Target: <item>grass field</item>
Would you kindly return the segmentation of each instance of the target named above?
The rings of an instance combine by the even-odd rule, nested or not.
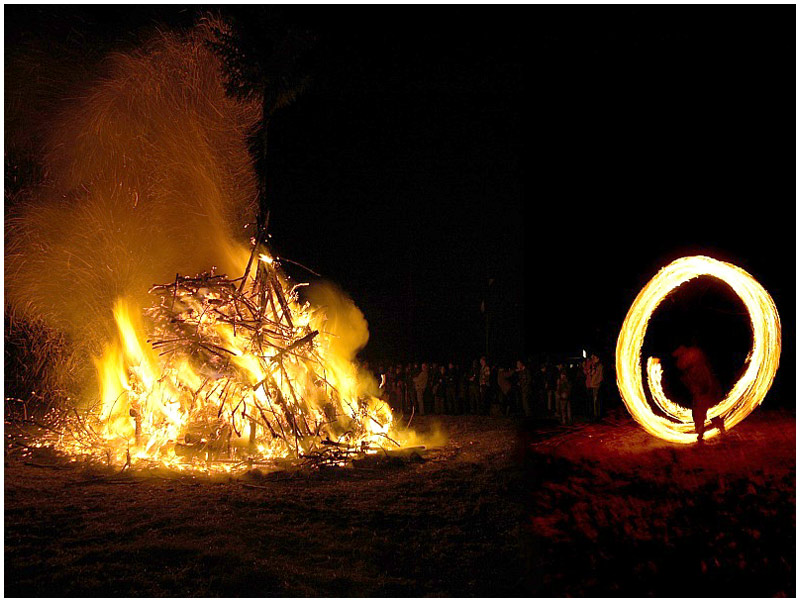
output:
[[[522,515],[521,479],[514,422],[501,418],[465,417],[441,419],[451,438],[444,447],[426,454],[425,460],[350,469],[330,469],[308,475],[281,474],[219,483],[195,478],[168,479],[102,475],[42,457],[25,461],[7,456],[5,470],[5,594],[11,596],[410,596],[512,595],[522,592],[523,553],[520,548]],[[429,418],[414,421],[420,430],[433,426]]]
[[[598,424],[581,424],[566,429],[546,420],[523,422],[497,417],[425,417],[414,421],[419,431],[433,430],[439,422],[450,440],[421,458],[306,473],[281,472],[214,481],[202,478],[115,474],[78,466],[44,453],[23,457],[8,447],[5,462],[5,594],[9,596],[595,596],[617,595],[698,596],[795,596],[795,414],[760,409],[728,435],[701,447],[666,444],[649,436],[621,412]]]

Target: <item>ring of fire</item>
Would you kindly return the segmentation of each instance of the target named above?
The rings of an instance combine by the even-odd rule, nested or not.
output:
[[[650,434],[671,442],[687,444],[696,441],[695,429],[690,410],[675,403],[667,398],[661,386],[662,369],[658,358],[648,358],[647,366],[648,386],[654,403],[664,415],[654,412],[644,391],[641,364],[641,351],[650,318],[663,300],[674,290],[690,280],[702,276],[711,276],[728,284],[743,302],[748,312],[753,336],[752,347],[746,359],[746,370],[721,402],[709,409],[706,419],[705,439],[719,435],[720,428],[710,427],[712,419],[720,417],[725,429],[730,429],[741,421],[762,402],[772,383],[778,367],[781,348],[781,326],[776,306],[767,291],[748,273],[735,265],[703,256],[690,256],[678,259],[661,269],[638,294],[626,316],[617,342],[616,353],[617,384],[626,407],[636,421]]]

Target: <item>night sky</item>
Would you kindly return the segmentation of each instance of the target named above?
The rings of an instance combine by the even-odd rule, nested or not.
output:
[[[271,229],[276,252],[315,269],[349,293],[367,317],[372,335],[364,357],[384,360],[467,359],[484,350],[484,299],[489,311],[492,355],[503,361],[541,352],[578,353],[587,346],[608,354],[628,308],[639,289],[661,266],[684,254],[702,252],[746,268],[773,294],[784,323],[783,373],[793,373],[795,280],[794,137],[794,24],[790,7],[530,7],[507,8],[293,7],[284,15],[317,31],[319,48],[314,85],[292,106],[278,115],[270,131]],[[173,7],[89,9],[6,7],[6,48],[32,38],[86,45],[88,55],[133,42],[136,30],[158,23],[188,25],[202,9]]]

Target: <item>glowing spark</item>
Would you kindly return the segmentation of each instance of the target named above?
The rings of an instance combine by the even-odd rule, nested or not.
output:
[[[660,416],[654,412],[644,391],[641,364],[641,351],[649,320],[661,302],[674,290],[686,282],[701,276],[711,276],[728,284],[741,299],[748,311],[753,335],[752,348],[746,360],[748,368],[722,401],[707,411],[705,439],[719,435],[720,429],[710,427],[712,419],[719,417],[725,429],[730,429],[741,421],[762,402],[771,385],[778,367],[781,348],[781,326],[776,306],[767,291],[748,273],[735,265],[703,256],[691,256],[676,260],[665,267],[642,289],[628,312],[617,341],[616,356],[617,383],[623,400],[631,415],[651,434],[671,442],[692,444],[696,439],[695,428],[690,411],[669,400],[661,387],[662,369],[658,358],[647,358],[648,387],[654,403],[666,416]]]

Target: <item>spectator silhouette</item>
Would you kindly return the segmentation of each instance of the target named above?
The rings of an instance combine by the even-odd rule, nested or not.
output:
[[[498,367],[497,372],[497,380],[499,395],[500,409],[503,414],[508,415],[511,413],[513,404],[512,395],[512,385],[511,378],[514,374],[514,370],[509,370],[502,367]]]
[[[446,369],[444,365],[440,365],[434,372],[432,376],[432,388],[434,399],[434,414],[443,414],[444,410],[446,390]]]
[[[526,417],[531,417],[533,414],[531,403],[532,385],[530,372],[523,362],[522,360],[518,360],[516,365],[517,373],[517,377],[520,396],[520,400],[523,412]]]
[[[445,380],[445,409],[446,413],[453,415],[457,413],[458,379],[458,375],[454,365],[451,361],[446,369]]]
[[[558,377],[558,373],[547,360],[541,367],[542,384],[548,412],[550,413],[554,412],[558,413],[556,401],[556,388]]]
[[[477,414],[481,398],[480,391],[480,377],[481,369],[477,360],[473,360],[469,374],[468,383],[468,412],[472,414]]]
[[[425,415],[425,394],[428,384],[428,367],[426,363],[423,363],[420,371],[413,379],[416,396],[415,401],[417,405],[417,412],[421,415]]]
[[[590,394],[592,402],[592,415],[594,419],[599,420],[602,416],[603,409],[601,400],[599,393],[603,380],[603,365],[596,354],[592,354],[584,363],[584,372],[586,376],[586,387]]]
[[[489,366],[485,357],[481,357],[480,360],[479,379],[480,391],[480,398],[481,412],[485,414],[489,414],[490,403],[491,367]]]
[[[571,409],[571,395],[572,385],[567,370],[564,366],[559,366],[559,374],[556,386],[556,392],[557,414],[562,425],[572,424]]]

